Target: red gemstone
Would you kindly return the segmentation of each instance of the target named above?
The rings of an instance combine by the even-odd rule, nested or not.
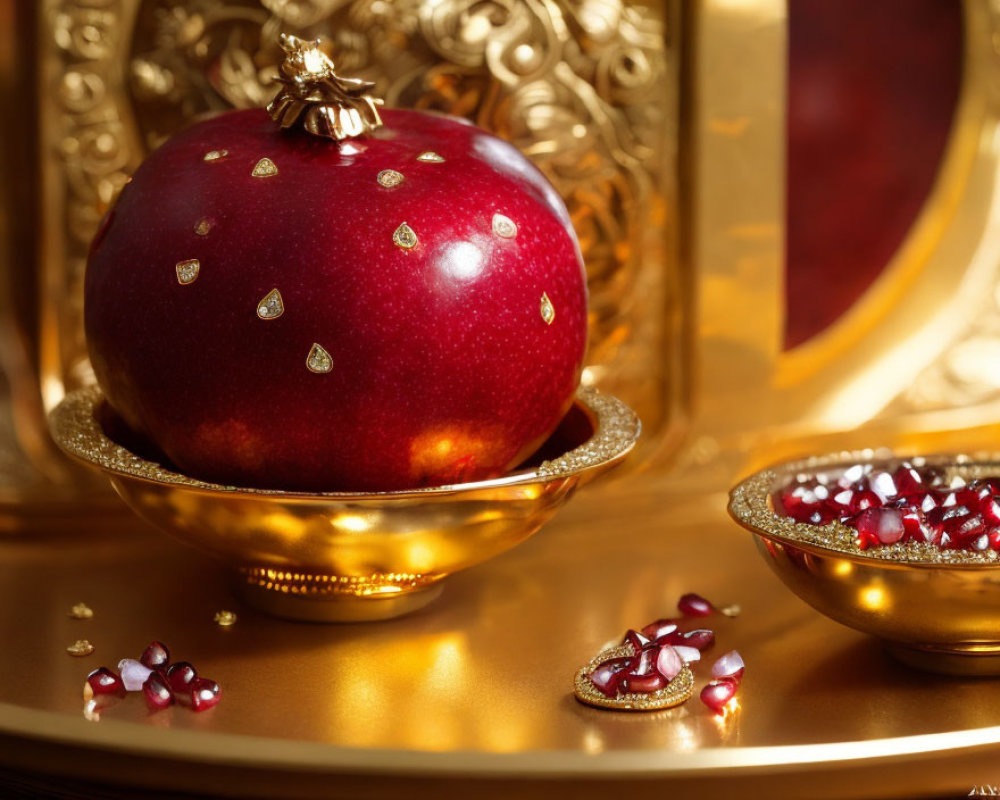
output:
[[[172,691],[179,694],[188,694],[192,682],[198,677],[195,668],[188,662],[181,661],[170,665],[166,671],[165,676],[167,684]]]
[[[685,662],[681,658],[674,648],[669,645],[665,645],[660,648],[657,656],[656,665],[657,671],[669,682],[679,674],[682,669]]]
[[[734,696],[738,688],[738,683],[730,677],[710,681],[701,691],[700,698],[703,703],[718,714],[722,713],[725,706]]]
[[[655,640],[672,633],[678,629],[677,621],[672,619],[660,619],[647,625],[642,629],[641,633],[650,640]]]
[[[636,675],[630,672],[623,677],[621,684],[621,688],[623,692],[637,693],[651,693],[663,688],[668,684],[669,680],[655,670],[647,675]]]
[[[682,634],[682,639],[681,644],[696,648],[701,651],[711,648],[715,642],[715,635],[713,631],[706,629],[697,629],[692,631]]]
[[[729,678],[739,683],[742,679],[745,669],[745,665],[738,651],[734,650],[725,654],[715,661],[711,669],[712,676],[716,679]]]
[[[221,689],[216,682],[206,678],[197,677],[192,683],[190,696],[192,707],[194,711],[201,711],[209,709],[215,706],[221,698]]]
[[[165,645],[158,641],[154,641],[145,649],[139,661],[145,666],[151,669],[158,670],[166,669],[170,662],[169,651]]]
[[[607,697],[615,697],[619,692],[621,681],[625,674],[631,659],[623,658],[614,659],[601,663],[588,677],[597,689]]]
[[[829,489],[815,480],[804,482],[794,482],[772,497],[775,506],[782,513],[799,521],[808,522],[814,514],[821,513],[825,502],[829,497]]]
[[[678,608],[684,616],[704,617],[713,614],[714,608],[710,602],[704,598],[694,593],[686,593],[678,600]]]
[[[901,540],[905,532],[902,513],[898,509],[890,508],[871,508],[862,512],[854,521],[854,525],[859,535],[859,546],[863,549],[869,547],[893,544]]]
[[[878,507],[882,505],[882,500],[875,492],[868,490],[861,490],[853,493],[849,507],[850,514],[857,514],[870,508]]]
[[[885,471],[873,473],[868,477],[868,484],[871,490],[883,501],[895,498],[899,493],[892,474]]]
[[[631,644],[636,653],[640,652],[650,641],[650,639],[637,631],[631,629],[628,630],[623,639],[622,644]]]
[[[173,694],[162,676],[158,672],[153,671],[142,685],[142,689],[144,697],[149,708],[154,711],[161,710],[171,705],[175,702]]]
[[[126,693],[124,684],[119,675],[107,667],[103,666],[94,670],[87,676],[84,688],[84,697],[87,702],[95,698],[125,697]]]

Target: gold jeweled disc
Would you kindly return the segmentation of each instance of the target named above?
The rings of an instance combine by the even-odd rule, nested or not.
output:
[[[684,664],[677,676],[662,689],[649,693],[626,693],[610,698],[601,693],[588,677],[602,662],[613,658],[630,657],[634,655],[634,648],[628,643],[603,650],[588,663],[577,671],[574,680],[574,695],[581,703],[604,709],[632,711],[655,711],[671,708],[687,701],[693,695],[694,676],[688,665]]]
[[[376,179],[379,184],[386,188],[392,188],[398,186],[405,180],[405,176],[401,173],[395,170],[387,169],[379,172]]]

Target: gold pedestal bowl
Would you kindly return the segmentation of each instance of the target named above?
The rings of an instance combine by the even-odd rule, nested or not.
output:
[[[621,400],[582,388],[565,418],[540,451],[537,463],[495,479],[408,491],[357,493],[301,493],[226,486],[202,482],[174,471],[131,445],[97,387],[72,392],[50,413],[50,427],[55,440],[66,453],[106,473],[118,494],[138,515],[179,540],[195,546],[236,568],[238,593],[252,606],[277,616],[310,621],[368,621],[395,617],[421,608],[439,596],[445,576],[487,560],[526,539],[550,519],[578,487],[621,461],[632,450],[641,428],[637,417]]]
[[[965,675],[1000,675],[1000,562],[995,551],[973,552],[941,549],[931,544],[899,544],[862,550],[855,544],[856,531],[836,521],[823,525],[803,524],[775,512],[770,495],[798,474],[826,474],[833,479],[852,464],[872,464],[876,468],[898,462],[883,451],[860,451],[779,464],[750,476],[731,491],[729,510],[735,520],[754,534],[759,551],[783,582],[804,601],[835,621],[882,639],[889,653],[910,666],[939,673]],[[943,455],[918,459],[926,465],[943,469],[947,480],[1000,476],[1000,461]]]

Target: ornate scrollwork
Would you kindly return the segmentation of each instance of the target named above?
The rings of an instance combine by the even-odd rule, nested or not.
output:
[[[262,106],[272,98],[282,56],[277,33],[284,31],[311,38],[327,36],[343,72],[373,82],[387,104],[438,110],[465,116],[514,143],[548,175],[567,202],[584,251],[591,289],[591,361],[611,377],[631,369],[630,383],[655,378],[662,365],[664,262],[661,250],[666,203],[661,177],[673,91],[665,79],[668,64],[662,10],[612,0],[140,0],[48,0],[53,9],[52,33],[65,61],[62,108],[68,149],[63,155],[70,195],[66,211],[73,237],[67,253],[74,314],[78,314],[86,245],[106,207],[143,154],[199,114],[224,108]],[[76,317],[65,326],[74,340],[66,351],[86,364],[81,325]]]

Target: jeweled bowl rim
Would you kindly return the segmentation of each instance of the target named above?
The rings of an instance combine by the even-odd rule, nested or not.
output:
[[[836,520],[821,526],[800,522],[772,511],[768,503],[771,488],[780,477],[813,472],[861,463],[876,463],[894,460],[919,460],[921,464],[943,467],[962,477],[987,477],[984,470],[991,468],[1000,476],[1000,454],[984,454],[938,453],[910,456],[887,449],[864,449],[784,461],[770,465],[746,477],[730,490],[728,512],[738,524],[760,537],[822,555],[845,559],[871,567],[935,569],[986,570],[1000,568],[1000,555],[995,551],[980,552],[942,549],[930,544],[908,543],[861,550],[856,544],[854,530]]]
[[[579,387],[572,403],[587,416],[594,428],[590,437],[576,447],[533,468],[509,472],[499,477],[480,481],[401,490],[373,492],[306,492],[224,485],[196,479],[138,455],[108,436],[98,420],[98,412],[105,399],[98,385],[70,391],[48,415],[49,429],[56,444],[70,456],[112,476],[163,486],[223,496],[250,496],[287,501],[322,501],[359,502],[376,499],[392,500],[447,495],[544,483],[586,474],[619,462],[633,449],[641,433],[641,423],[636,413],[620,399],[591,387]]]

